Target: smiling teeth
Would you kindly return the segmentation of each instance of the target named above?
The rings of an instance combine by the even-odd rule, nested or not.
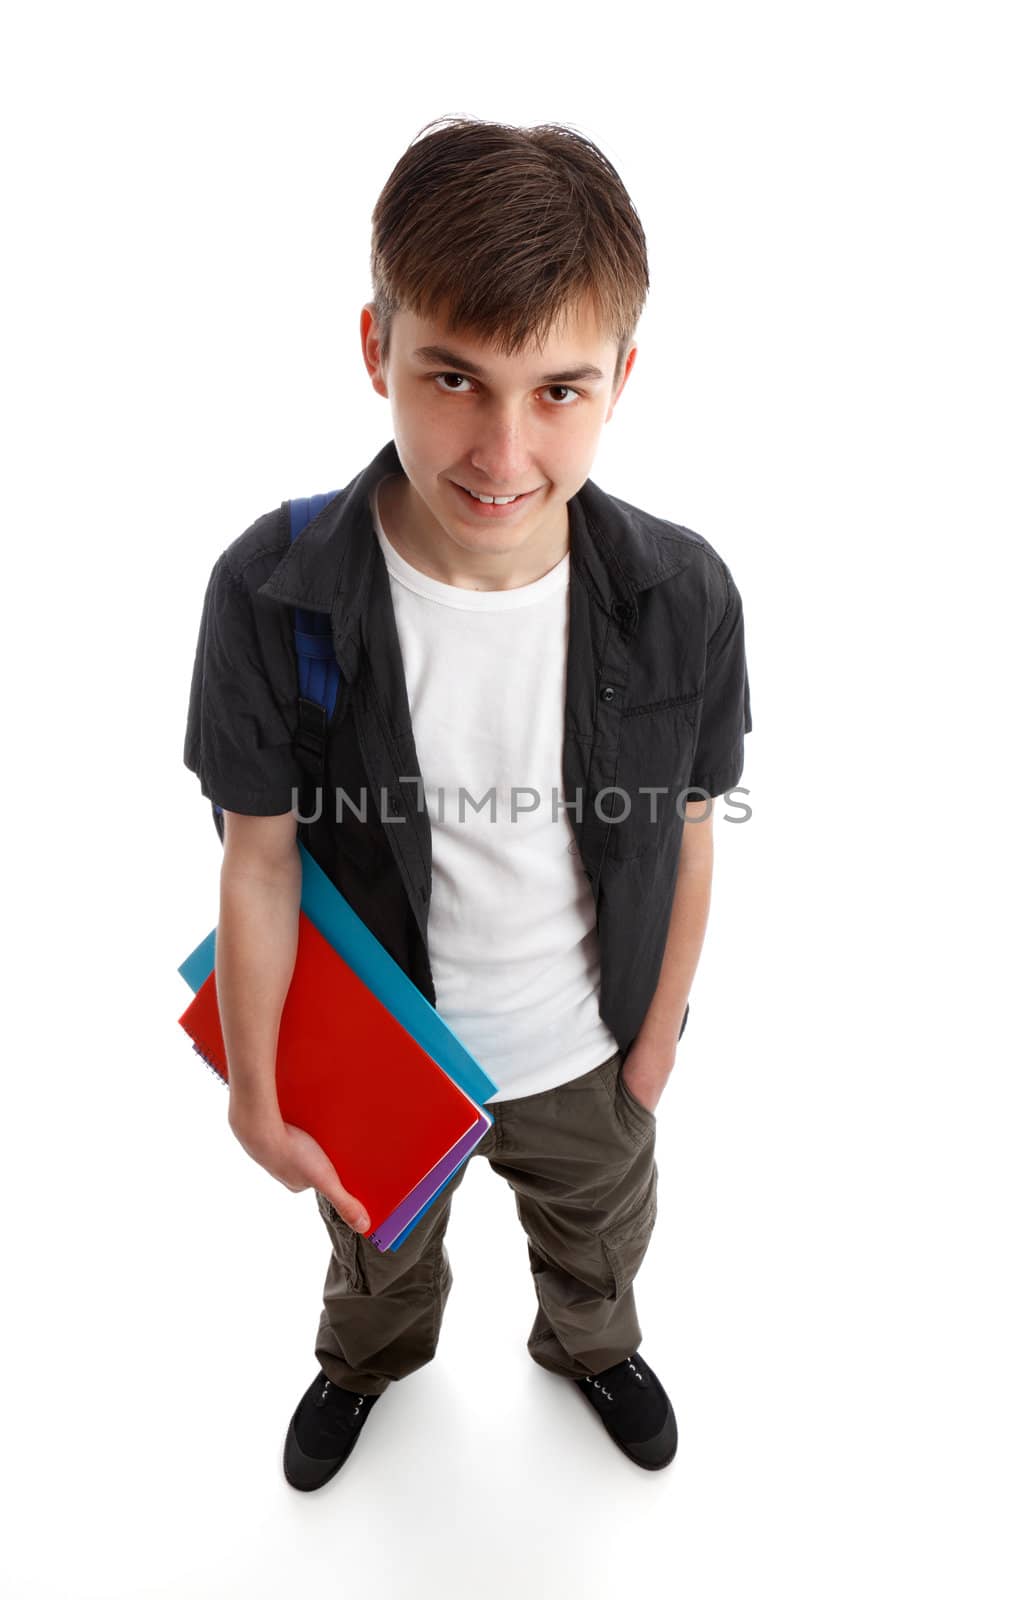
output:
[[[519,497],[515,495],[507,497],[495,497],[478,494],[462,486],[473,498],[477,498],[481,503],[488,504],[507,504],[511,503]]]

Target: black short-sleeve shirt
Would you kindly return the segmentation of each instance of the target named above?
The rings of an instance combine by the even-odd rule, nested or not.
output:
[[[292,748],[300,711],[294,608],[329,615],[343,684],[328,731],[325,804],[321,817],[301,822],[302,842],[385,948],[435,1005],[428,941],[433,846],[428,808],[418,805],[412,781],[419,770],[387,573],[370,517],[369,493],[384,474],[403,470],[391,443],[291,542],[288,502],[261,517],[215,561],[205,594],[190,693],[184,759],[214,806],[255,816],[307,811],[309,778]],[[624,1050],[636,1035],[658,984],[678,874],[685,807],[671,803],[682,790],[718,798],[741,782],[746,734],[752,727],[741,598],[727,565],[700,535],[607,494],[589,479],[569,503],[571,570],[562,780],[578,854],[594,897],[600,953],[600,1015]],[[357,799],[357,783],[370,791],[369,821],[334,803],[337,785]],[[622,809],[618,789],[632,796],[631,810]]]
[[[290,657],[284,657],[285,640],[278,607],[269,608],[271,631],[262,639],[257,622],[254,597],[232,565],[231,552],[225,550],[213,567],[204,598],[191,686],[184,749],[184,764],[198,775],[203,794],[222,809],[253,815],[280,815],[293,809],[305,779],[292,748],[297,703],[283,674],[294,670]]]
[[[691,771],[686,783],[704,793],[689,798],[720,797],[739,783],[744,768],[744,737],[752,728],[749,684],[746,659],[742,600],[726,564],[720,561],[726,587],[726,603],[724,613],[707,643],[704,685],[697,706],[697,736]]]

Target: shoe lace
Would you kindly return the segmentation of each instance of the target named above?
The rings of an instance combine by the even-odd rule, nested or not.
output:
[[[613,1401],[615,1397],[611,1391],[600,1380],[601,1374],[596,1377],[586,1376],[581,1380],[587,1388],[597,1388],[609,1400]],[[624,1364],[630,1368],[639,1383],[644,1383],[648,1382],[645,1376],[636,1366],[633,1358],[627,1357]]]
[[[355,1401],[350,1413],[336,1404],[332,1403],[335,1415],[342,1420],[353,1419],[361,1415],[361,1409],[367,1401],[367,1395],[355,1395],[350,1392],[347,1397]],[[328,1378],[315,1402],[317,1408],[324,1408],[334,1387]],[[338,1397],[335,1393],[335,1402]]]

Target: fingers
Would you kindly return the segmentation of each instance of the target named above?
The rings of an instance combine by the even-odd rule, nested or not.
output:
[[[333,1191],[328,1197],[342,1220],[360,1234],[366,1233],[370,1226],[370,1221],[361,1202],[342,1188],[336,1185]]]
[[[305,1174],[306,1180],[302,1187],[312,1187],[324,1195],[343,1221],[359,1233],[366,1233],[370,1226],[370,1220],[362,1203],[342,1186],[333,1163],[315,1139],[305,1131],[291,1124],[285,1124],[287,1134],[293,1145],[296,1158],[297,1175]]]

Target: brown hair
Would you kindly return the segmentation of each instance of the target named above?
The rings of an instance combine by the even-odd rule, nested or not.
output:
[[[422,318],[447,311],[449,331],[467,330],[509,356],[531,341],[541,345],[555,323],[585,297],[619,350],[612,387],[617,385],[649,288],[646,242],[639,217],[615,168],[590,140],[563,125],[547,124],[527,128],[459,117],[437,118],[420,130],[392,171],[374,207],[371,258],[373,306],[386,359],[393,312],[403,308]]]

